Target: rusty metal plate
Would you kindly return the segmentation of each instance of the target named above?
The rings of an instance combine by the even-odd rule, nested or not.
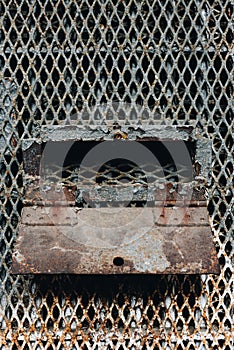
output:
[[[122,208],[80,209],[73,207],[24,207],[22,221],[20,228],[20,233],[13,257],[12,272],[17,274],[34,273],[63,273],[82,274],[91,273],[95,274],[150,273],[171,274],[180,273],[190,274],[199,273],[218,273],[219,269],[215,249],[212,242],[212,236],[204,208]]]
[[[208,179],[207,174],[210,166],[208,141],[198,135],[193,128],[158,127],[152,126],[134,130],[122,127],[118,130],[110,128],[106,131],[101,127],[97,129],[59,126],[44,130],[41,144],[28,142],[24,147],[25,193],[23,213],[13,259],[12,273],[95,273],[117,274],[126,273],[217,273],[219,268],[207,215],[204,182]],[[91,153],[89,161],[84,160]],[[133,141],[140,139],[140,143]]]
[[[73,1],[43,1],[1,0],[0,108],[1,194],[1,244],[0,255],[1,263],[0,322],[1,326],[0,349],[62,349],[109,350],[144,349],[171,350],[218,349],[229,350],[234,348],[233,325],[233,253],[233,226],[234,218],[232,209],[233,183],[233,50],[233,0],[151,1],[89,1],[85,0]],[[141,276],[114,277],[40,276],[9,276],[9,262],[21,212],[21,161],[18,153],[24,140],[30,138],[39,141],[42,128],[57,124],[68,124],[74,121],[73,114],[79,111],[89,111],[92,106],[106,101],[110,103],[113,99],[133,101],[150,108],[151,115],[146,119],[154,123],[153,114],[160,113],[162,123],[185,124],[198,123],[206,136],[212,140],[212,182],[208,191],[209,213],[222,270],[219,276]],[[87,119],[78,117],[74,122],[81,124],[94,124],[98,121],[90,114]]]

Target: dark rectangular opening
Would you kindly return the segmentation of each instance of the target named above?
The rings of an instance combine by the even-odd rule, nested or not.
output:
[[[165,188],[171,198],[179,185],[185,185],[191,183],[196,176],[195,167],[196,141],[136,141],[117,140],[113,141],[60,141],[43,143],[40,147],[35,144],[31,146],[31,150],[26,150],[25,169],[28,174],[40,175],[40,182],[38,190],[47,191],[48,195],[54,191],[57,184],[61,184],[69,191],[68,196],[80,207],[90,207],[89,202],[93,202],[91,206],[154,206],[154,202],[163,198],[163,192]],[[28,151],[33,155],[35,167],[32,167],[32,155],[30,158],[30,162],[26,162],[29,157]],[[158,191],[156,196],[154,190]]]

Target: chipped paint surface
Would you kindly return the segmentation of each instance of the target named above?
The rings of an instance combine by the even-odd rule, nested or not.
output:
[[[85,141],[92,140],[113,140],[119,129],[119,136],[123,135],[130,140],[133,140],[150,138],[164,140],[162,139],[181,140],[187,140],[194,135],[191,132],[191,127],[187,127],[181,128],[174,126],[167,126],[155,125],[147,126],[149,125],[135,126],[127,126],[121,125],[117,128],[112,126],[107,126],[97,125],[91,126],[50,126],[42,128],[41,133],[41,141],[44,142],[52,141],[77,140],[81,140]]]
[[[188,350],[233,349],[233,211],[233,106],[233,0],[131,1],[86,1],[49,0],[43,1],[1,0],[0,37],[0,173],[1,238],[0,261],[0,349],[99,350]],[[75,123],[96,124],[103,121],[88,115],[88,119],[82,118],[83,112],[88,114],[93,106],[114,100],[133,102],[150,109],[145,119],[153,123],[180,125],[198,124],[202,134],[212,140],[212,155],[211,180],[207,194],[211,227],[220,263],[221,271],[219,275],[124,275],[73,276],[69,275],[12,276],[10,270],[12,251],[19,227],[22,197],[21,146],[28,138],[28,145],[34,142],[41,143],[41,130],[52,125],[73,124],[72,116],[79,111],[81,118],[77,117]],[[36,208],[44,204],[34,188],[24,203],[31,204]],[[69,199],[69,205],[75,201],[68,190],[65,197]],[[129,120],[130,124],[139,122],[135,120]],[[55,205],[52,200],[46,204]]]
[[[198,137],[197,144],[196,142],[196,147],[195,166],[199,166],[199,172],[197,175],[197,179],[205,180],[208,185],[210,182],[211,165],[212,159],[212,153],[211,140],[206,139],[202,138],[204,139]]]
[[[24,207],[22,222],[20,226],[20,238],[16,246],[13,258],[12,273],[77,273],[82,274],[87,273],[104,274],[141,273],[216,273],[219,271],[207,218],[204,214],[204,208],[200,208],[197,213],[195,208],[179,208],[175,210],[176,216],[172,216],[170,208],[116,208],[84,209],[76,210],[72,208],[60,207],[39,207],[35,209]],[[120,257],[123,261],[119,267],[114,264],[115,257]],[[199,217],[200,225],[196,225]]]
[[[24,164],[26,173],[25,198],[27,205],[23,210],[22,222],[19,233],[20,238],[13,261],[13,272],[69,273],[175,273],[218,272],[218,266],[214,251],[205,205],[204,189],[201,185],[209,165],[205,158],[210,156],[208,148],[209,144],[200,136],[196,141],[194,128],[178,127],[147,126],[113,129],[106,126],[96,127],[55,126],[43,129],[41,140],[47,142],[45,146],[35,143],[24,151]],[[130,170],[130,174],[121,171],[116,178],[117,166],[99,173],[89,165],[82,170],[80,164],[76,183],[70,183],[61,178],[64,158],[74,141],[81,140],[75,154],[77,160],[77,153],[81,152],[85,141],[115,140],[114,150],[119,145],[127,147],[126,140],[144,140],[154,142],[154,149],[161,149],[158,141],[162,141],[172,155],[177,146],[180,153],[184,148],[174,143],[181,141],[188,157],[188,150],[182,142],[193,140],[192,148],[190,157],[200,165],[195,170],[195,180],[186,178],[183,183],[178,177],[178,182],[168,181],[163,170],[163,179],[158,171],[156,174],[156,179],[152,184],[147,182],[145,172],[138,179],[134,174],[139,173],[140,169]],[[47,153],[49,167],[59,155],[60,175],[51,182],[47,181],[40,169],[45,167],[49,179],[54,175],[47,169],[40,159],[46,159]],[[92,206],[100,206],[100,209],[76,207],[83,199]],[[137,203],[146,203],[140,208],[126,208],[127,203],[132,203]],[[131,183],[120,185],[121,176]],[[17,252],[24,255],[24,262],[18,259]],[[110,208],[111,204],[126,203],[125,205]],[[104,178],[104,182],[97,184],[97,177]],[[189,164],[184,167],[187,172],[192,161],[189,157]],[[154,176],[151,163],[149,177]],[[120,259],[121,264],[116,266],[115,258]],[[170,175],[170,179],[175,178],[173,171]],[[181,154],[175,156],[179,159],[183,158]],[[92,173],[91,177],[87,178],[87,173]],[[29,257],[33,248],[33,258]],[[178,170],[180,164],[175,160]],[[105,150],[110,150],[110,143]],[[202,248],[195,249],[202,244]],[[49,150],[46,154],[46,146]],[[110,172],[110,178],[106,177]],[[34,205],[33,211],[30,206]]]
[[[133,262],[134,269],[140,273],[155,273],[156,270],[158,274],[159,273],[164,273],[165,269],[170,268],[171,263],[167,258],[164,252],[163,247],[163,243],[165,239],[164,235],[160,233],[160,229],[152,234],[157,236],[152,240],[152,235],[147,232],[143,237],[133,243],[130,248],[131,252],[130,254],[124,251],[125,254],[130,256],[130,258]]]

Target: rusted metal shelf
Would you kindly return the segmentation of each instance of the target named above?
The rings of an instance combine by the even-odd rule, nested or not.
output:
[[[159,273],[164,274],[173,273],[217,273],[219,269],[206,209],[205,184],[210,155],[207,140],[198,137],[192,128],[153,128],[154,137],[151,128],[140,132],[147,135],[147,143],[151,139],[150,150],[159,161],[158,166],[141,163],[141,167],[124,163],[120,167],[118,162],[94,165],[92,162],[82,168],[82,159],[92,148],[98,147],[101,143],[88,144],[84,142],[91,139],[93,131],[87,130],[86,136],[79,137],[84,130],[68,127],[51,127],[43,137],[40,144],[34,142],[24,149],[25,184],[24,205],[18,240],[13,258],[12,273],[105,273],[109,274],[134,273]],[[123,133],[121,129],[107,132],[100,128],[98,134],[107,144],[107,152],[113,145],[117,148],[121,145],[122,155],[131,140],[132,134],[124,130],[125,140],[120,137],[116,141],[116,132]],[[182,165],[177,161],[168,178],[168,172],[166,147],[181,161]],[[132,141],[136,143],[138,137],[136,133]],[[176,152],[186,152],[177,157]],[[190,149],[182,142],[189,142]],[[72,141],[74,134],[79,135]],[[145,149],[147,144],[141,144]]]

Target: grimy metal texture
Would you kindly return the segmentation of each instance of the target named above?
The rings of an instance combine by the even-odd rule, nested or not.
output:
[[[101,274],[144,273],[191,273],[219,273],[217,262],[216,253],[213,245],[211,233],[206,213],[206,208],[202,207],[186,208],[182,207],[164,208],[160,207],[154,208],[107,208],[103,209],[87,208],[67,210],[63,207],[41,207],[35,208],[29,207],[23,208],[22,223],[19,229],[19,235],[13,258],[12,272],[24,274],[31,273],[69,273],[82,274],[86,273]]]
[[[210,167],[210,143],[205,140],[193,128],[163,127],[142,127],[132,132],[109,128],[104,130],[100,127],[93,131],[73,127],[57,126],[49,130],[43,138],[51,143],[40,146],[32,140],[26,143],[32,144],[22,152],[25,172],[25,191],[24,204],[18,238],[13,255],[12,272],[24,274],[33,273],[117,274],[128,273],[190,273],[218,273],[219,269],[205,205],[204,183],[208,176],[207,171]],[[129,145],[128,134],[132,140],[147,140],[144,147],[150,144],[156,158],[167,165],[141,164],[141,168],[124,164],[118,162],[102,169],[97,170],[93,163],[86,169],[79,166],[84,153],[83,148],[87,154],[96,143],[87,144],[87,140],[100,140],[107,142],[105,147],[109,148],[114,139],[117,132],[120,139],[114,142],[123,146]],[[178,142],[190,139],[191,156],[193,163],[181,165],[177,162],[176,167],[167,163],[166,150],[169,144],[176,150]],[[64,154],[64,149],[70,157],[66,170],[68,177],[62,177],[64,159],[56,165],[55,157],[57,153]],[[43,164],[45,146],[49,148],[52,156]],[[147,184],[147,175],[153,182]],[[68,150],[73,148],[73,158]],[[120,131],[124,133],[125,139],[121,137]],[[195,174],[188,176],[188,170]],[[90,201],[95,208],[89,208]],[[147,166],[151,168],[148,175]],[[164,149],[160,141],[164,141]],[[41,168],[45,168],[43,176]],[[87,203],[83,198],[89,198]],[[125,183],[120,182],[124,179]]]
[[[231,350],[233,346],[233,122],[233,2],[229,0],[210,0],[104,1],[1,0],[0,5],[0,116],[0,172],[1,234],[0,249],[1,261],[0,280],[0,349],[33,349],[40,350],[49,349],[162,350],[209,350]],[[39,139],[43,128],[52,125],[86,122],[96,124],[94,114],[86,113],[96,104],[114,100],[138,103],[149,107],[151,114],[145,117],[158,123],[178,125],[198,125],[204,135],[212,141],[212,180],[208,190],[209,214],[221,270],[219,275],[127,276],[73,276],[69,275],[31,276],[14,276],[9,274],[13,247],[16,238],[22,205],[22,162],[21,143],[28,138]],[[73,116],[79,111],[85,111],[83,121]]]

